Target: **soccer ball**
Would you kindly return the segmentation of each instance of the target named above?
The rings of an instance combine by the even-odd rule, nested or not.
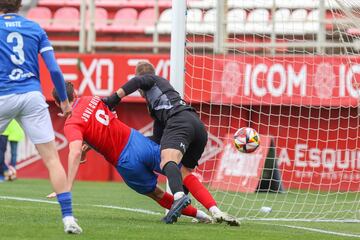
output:
[[[248,127],[244,127],[239,129],[238,129],[234,135],[234,144],[235,146],[240,152],[245,153],[251,153],[253,152],[259,147],[260,143],[260,138],[258,133],[253,129]]]

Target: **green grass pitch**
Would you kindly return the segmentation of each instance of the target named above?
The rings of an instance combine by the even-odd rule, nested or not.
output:
[[[336,223],[276,222],[244,221],[240,227],[230,227],[223,224],[200,224],[192,223],[190,219],[182,217],[176,224],[170,225],[163,224],[160,220],[164,213],[163,209],[150,199],[135,193],[122,183],[76,182],[73,192],[74,212],[84,231],[82,235],[76,236],[67,235],[63,232],[59,206],[55,204],[4,199],[4,196],[45,200],[45,196],[51,192],[50,184],[44,180],[28,180],[20,179],[14,182],[0,183],[0,239],[22,240],[31,239],[37,240],[74,239],[138,239],[155,240],[164,239],[168,240],[187,239],[225,240],[252,239],[276,240],[285,239],[328,239],[348,239],[360,237],[360,223]],[[327,233],[329,232],[353,234],[353,237],[341,236]],[[150,210],[152,214],[132,211],[134,209]],[[120,207],[117,209],[103,208],[95,205],[102,205]],[[326,232],[315,232],[308,229],[324,230]],[[282,225],[291,225],[299,228],[290,228]],[[307,229],[298,229],[302,227]]]

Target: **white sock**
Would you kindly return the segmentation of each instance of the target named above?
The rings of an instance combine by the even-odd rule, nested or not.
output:
[[[210,208],[209,210],[212,215],[219,213],[221,213],[221,211],[216,205],[211,207]]]
[[[174,200],[177,200],[184,196],[186,194],[183,192],[178,192],[174,194]]]
[[[204,212],[200,210],[197,210],[196,217],[198,219],[205,219],[210,217]]]
[[[68,221],[75,221],[75,218],[72,216],[67,216],[63,218],[63,222]]]

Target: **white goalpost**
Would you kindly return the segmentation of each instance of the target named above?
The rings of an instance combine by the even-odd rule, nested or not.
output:
[[[360,20],[359,16],[360,4],[357,0],[303,0],[299,1],[289,0],[234,0],[218,1],[186,0],[182,1],[172,0],[171,82],[198,111],[209,132],[209,142],[196,173],[208,187],[222,209],[241,219],[253,220],[359,222],[360,183],[359,100],[358,78],[360,73]],[[236,130],[242,127],[252,127],[260,133],[261,147],[254,154],[240,154],[232,145],[232,137]]]

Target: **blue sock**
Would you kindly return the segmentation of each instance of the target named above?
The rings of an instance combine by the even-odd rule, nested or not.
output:
[[[63,192],[65,193],[58,194],[57,197],[59,203],[61,207],[62,216],[63,218],[69,216],[73,216],[72,209],[72,196],[71,192]]]

